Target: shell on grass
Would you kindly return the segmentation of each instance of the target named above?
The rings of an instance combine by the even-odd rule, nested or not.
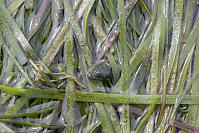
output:
[[[87,74],[88,78],[92,80],[106,81],[110,81],[113,77],[112,70],[109,63],[106,61],[99,61],[99,62],[92,66],[89,70]]]

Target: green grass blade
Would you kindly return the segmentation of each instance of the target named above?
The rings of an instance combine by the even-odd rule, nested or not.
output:
[[[124,5],[124,0],[119,0],[118,3],[119,20],[120,24],[120,36],[121,54],[121,60],[122,72],[121,76],[122,80],[122,86],[121,90],[123,94],[127,93],[127,90],[129,86],[129,73],[127,53],[127,46],[126,29],[126,17]],[[130,133],[130,120],[129,105],[122,105],[123,110],[122,115],[122,132]]]
[[[108,133],[114,133],[114,130],[111,122],[107,112],[106,109],[103,104],[97,103],[95,103],[95,105],[97,108],[100,119],[101,120],[104,131]]]
[[[191,105],[189,113],[189,117],[190,123],[192,126],[196,126],[198,125],[198,121],[199,121],[198,117],[194,117],[197,116],[199,112],[198,107],[198,105]],[[193,76],[197,75],[197,73],[199,66],[199,46],[197,42],[196,46],[195,55],[194,63]],[[199,81],[199,78],[198,78],[193,82],[192,89],[192,94],[199,94],[199,92],[198,88],[199,84],[198,85]],[[198,43],[199,41],[199,40],[197,41]]]
[[[73,28],[79,43],[80,47],[82,51],[83,57],[88,65],[89,66],[91,66],[92,61],[91,60],[91,54],[89,50],[87,45],[86,44],[86,40],[81,29],[75,14],[71,7],[71,5],[72,5],[70,1],[66,1],[65,3],[64,1],[64,5],[66,10],[66,14],[69,19],[70,22],[72,27]]]
[[[150,46],[152,38],[152,36],[151,36],[144,42],[142,43],[144,44],[141,43],[139,48],[137,49],[133,58],[130,62],[129,67],[129,71],[132,72],[133,72],[143,59],[143,56],[141,56],[147,53],[150,53],[152,49],[152,47],[151,47],[152,45]]]
[[[74,117],[74,81],[72,80],[68,80],[66,89],[65,90],[67,93],[67,101],[64,102],[67,102],[67,120],[68,118],[67,125],[67,132],[69,133],[73,133],[74,131],[74,120],[75,122]],[[69,41],[66,42],[66,46],[67,48],[66,52],[67,56],[67,73],[73,76],[74,75],[73,62],[73,51],[72,34],[72,29],[71,31],[71,36],[69,40]]]
[[[189,36],[188,40],[184,46],[181,53],[182,53],[180,57],[179,63],[179,67],[183,67],[181,66],[183,65],[187,55],[188,55],[189,51],[193,46],[194,45],[195,45],[196,40],[197,42],[199,31],[199,19],[197,19],[196,23],[192,31],[190,36]]]
[[[112,69],[114,81],[114,83],[118,83],[116,82],[118,81],[120,77],[120,73],[118,69],[118,67],[115,60],[114,59],[113,55],[111,54],[107,54],[108,61],[109,61]]]
[[[75,100],[78,101],[90,102],[107,103],[112,103],[131,104],[161,104],[161,99],[162,95],[140,95],[120,94],[111,94],[92,92],[75,92]],[[64,93],[56,90],[38,89],[30,89],[14,88],[1,85],[0,86],[0,90],[13,95],[24,96],[28,98],[45,98],[52,99],[63,100],[65,95]],[[181,100],[183,101],[179,104],[199,104],[198,97],[199,99],[199,95],[187,95]],[[165,104],[175,104],[177,95],[167,95]],[[187,85],[188,89],[191,85]],[[197,75],[195,78],[196,79]]]
[[[167,81],[168,82],[171,72],[172,68],[174,63],[175,57],[178,53],[175,53],[179,50],[177,50],[179,47],[180,40],[181,28],[182,21],[183,9],[183,0],[178,0],[177,2],[176,0],[175,10],[173,24],[173,28],[172,37],[171,46],[169,54],[168,65]]]
[[[122,130],[121,129],[120,123],[118,119],[117,120],[116,111],[111,104],[105,104],[105,106],[109,116],[110,116],[110,119],[112,123],[115,133],[121,133]]]
[[[177,108],[183,99],[186,94],[186,93],[190,86],[187,85],[187,88],[184,90],[183,91],[185,81],[186,79],[186,75],[188,68],[189,64],[191,63],[192,57],[194,50],[195,46],[193,46],[188,55],[184,64],[182,71],[181,70],[179,81],[177,85],[177,91],[179,95],[178,96],[176,99],[176,103],[175,103],[173,111],[171,115],[171,118],[173,118],[176,112]]]

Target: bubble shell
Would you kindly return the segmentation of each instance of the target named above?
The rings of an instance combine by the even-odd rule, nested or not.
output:
[[[94,80],[106,81],[110,81],[113,77],[112,70],[109,63],[106,61],[102,61],[98,63],[97,63],[92,67],[90,69],[87,74],[88,78]]]

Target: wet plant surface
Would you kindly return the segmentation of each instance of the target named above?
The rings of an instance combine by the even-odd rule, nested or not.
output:
[[[199,98],[198,84],[199,55],[198,37],[199,33],[198,4],[198,0],[93,0],[0,0],[0,102],[0,132],[50,132],[99,133],[104,132],[111,133],[150,132],[199,132],[199,114],[198,110]]]

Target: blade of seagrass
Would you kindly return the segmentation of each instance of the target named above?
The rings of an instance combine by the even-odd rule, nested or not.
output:
[[[120,28],[120,41],[121,53],[121,57],[122,75],[121,73],[122,85],[121,91],[123,94],[127,94],[128,93],[129,81],[129,72],[128,63],[127,52],[127,47],[126,30],[126,19],[127,19],[125,10],[124,5],[124,0],[119,0],[118,3],[119,20]],[[123,110],[122,115],[121,121],[122,123],[122,132],[130,132],[130,120],[129,105],[125,104],[127,105],[122,105]]]
[[[105,93],[89,92],[75,92],[75,100],[78,101],[90,102],[107,103],[112,103],[131,104],[161,104],[161,99],[162,95],[140,95],[120,94],[109,94]],[[8,93],[13,95],[24,96],[28,98],[45,98],[52,99],[63,100],[65,95],[63,92],[57,90],[39,89],[34,89],[14,88],[1,85],[0,86],[0,90],[1,90]],[[199,103],[198,99],[199,95],[185,95],[180,104],[199,104]],[[175,104],[177,96],[178,95],[167,95],[165,104]],[[199,74],[198,72],[196,76],[189,84],[188,86],[189,88]]]

